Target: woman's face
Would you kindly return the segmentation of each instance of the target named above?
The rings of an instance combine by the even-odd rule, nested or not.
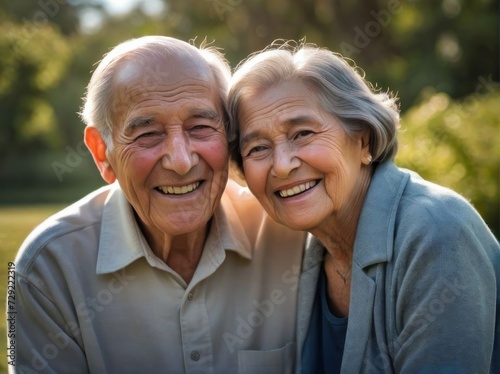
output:
[[[366,179],[369,153],[367,137],[358,136],[354,138],[347,135],[338,119],[323,110],[318,103],[314,92],[303,82],[295,80],[284,82],[260,91],[243,99],[240,114],[240,144],[244,172],[249,188],[272,217],[279,222],[293,229],[310,231],[319,228],[330,220],[348,215],[350,206],[358,201],[364,190],[363,183]]]

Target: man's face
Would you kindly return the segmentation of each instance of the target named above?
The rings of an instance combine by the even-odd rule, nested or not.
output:
[[[228,172],[228,155],[226,134],[224,128],[222,107],[210,69],[205,64],[195,61],[180,61],[175,57],[167,61],[157,60],[126,62],[119,70],[114,83],[112,104],[113,136],[113,147],[107,151],[108,161],[128,200],[133,207],[146,235],[161,240],[162,235],[174,236],[190,233],[203,228],[213,215],[226,185]]]

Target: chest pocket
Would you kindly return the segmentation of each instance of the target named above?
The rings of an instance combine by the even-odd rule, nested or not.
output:
[[[292,342],[279,349],[265,351],[247,350],[242,350],[238,351],[238,356],[239,374],[289,374],[293,373],[295,360],[296,348],[296,343]]]

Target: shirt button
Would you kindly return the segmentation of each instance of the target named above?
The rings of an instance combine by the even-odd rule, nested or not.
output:
[[[193,300],[193,294],[191,293],[189,293],[187,297],[188,300],[191,301]]]
[[[198,351],[195,350],[191,352],[190,356],[191,360],[196,361],[198,361],[200,359],[200,355]]]

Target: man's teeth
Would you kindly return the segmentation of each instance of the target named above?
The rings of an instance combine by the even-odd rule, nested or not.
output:
[[[167,194],[180,195],[185,194],[191,192],[199,187],[200,183],[201,182],[196,182],[191,184],[179,187],[173,186],[159,186],[158,189],[164,193]]]
[[[279,195],[282,197],[290,197],[296,195],[309,189],[315,186],[318,182],[316,181],[312,181],[292,187],[294,188],[292,188],[288,189],[279,191]]]

